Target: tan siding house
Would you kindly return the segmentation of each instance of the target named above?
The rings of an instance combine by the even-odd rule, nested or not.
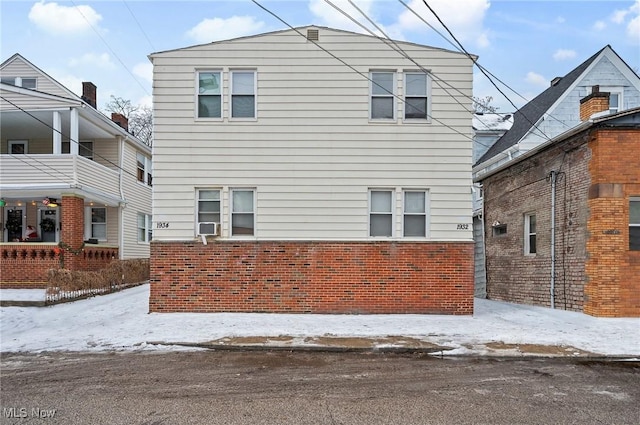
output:
[[[471,157],[471,119],[472,61],[463,54],[405,42],[397,43],[412,60],[406,59],[377,38],[323,27],[306,27],[151,54],[154,69],[154,242],[152,246],[152,270],[158,272],[152,286],[151,311],[179,311],[178,300],[194,300],[188,311],[436,312],[468,314],[472,311]],[[255,289],[254,297],[234,297],[239,289],[229,282],[230,275],[244,274],[237,285],[278,281],[280,272],[270,266],[303,251],[314,258],[286,288]],[[351,264],[371,249],[379,254],[399,247],[412,253],[391,257],[372,267]],[[230,261],[230,246],[238,246],[249,257],[242,271],[224,262],[224,271],[217,272],[216,259]],[[346,274],[329,284],[318,258],[325,262],[343,261]],[[377,273],[387,283],[394,281],[408,285],[405,289],[366,287]],[[181,262],[194,263],[195,272],[164,261],[180,252]],[[269,260],[259,260],[248,253],[257,250],[282,253]],[[177,290],[169,282],[190,282],[192,289]],[[349,294],[343,302],[329,302],[323,298],[341,295]],[[308,30],[318,30],[318,41],[305,38]],[[440,249],[444,257],[435,261],[431,249]],[[176,297],[176,305],[167,305],[167,292]],[[433,271],[450,261],[451,270]],[[334,248],[348,253],[335,258]],[[305,294],[294,293],[303,286]],[[215,289],[224,286],[219,297]]]
[[[42,285],[46,280],[46,271],[63,246],[75,251],[85,244],[83,253],[73,254],[73,261],[64,260],[67,268],[92,270],[102,267],[114,258],[149,258],[151,202],[150,171],[152,150],[124,128],[96,109],[96,87],[90,83],[83,83],[83,97],[77,96],[17,53],[0,65],[2,100],[0,104],[0,215],[2,222],[0,228],[1,266],[0,283],[2,287]],[[144,172],[139,174],[136,158],[142,156]],[[142,214],[143,220],[139,223],[138,214]],[[28,226],[34,227],[30,234]]]

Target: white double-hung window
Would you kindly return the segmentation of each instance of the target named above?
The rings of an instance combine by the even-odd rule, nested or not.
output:
[[[393,198],[394,192],[391,190],[370,190],[369,195],[369,236],[374,237],[389,237],[393,236]]]
[[[428,74],[423,72],[405,72],[404,75],[405,102],[404,107],[404,116],[405,120],[429,120],[429,103],[430,81]]]
[[[256,72],[251,70],[231,70],[231,118],[256,118]]]
[[[201,71],[197,73],[197,95],[198,101],[197,116],[200,118],[222,118],[222,88],[221,71]]]
[[[427,191],[423,190],[404,190],[403,215],[403,233],[405,237],[427,237]]]
[[[231,236],[242,236],[255,235],[255,189],[231,189]]]
[[[196,213],[197,221],[197,229],[196,230],[197,234],[218,234],[221,221],[221,190],[217,189],[197,189],[197,209]]]
[[[382,119],[387,120],[391,120],[395,118],[395,73],[386,71],[375,71],[370,73],[370,119],[375,120]]]

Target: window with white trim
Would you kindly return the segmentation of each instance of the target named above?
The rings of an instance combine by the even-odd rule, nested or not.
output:
[[[221,71],[199,71],[197,74],[197,114],[198,118],[222,118],[222,75]]]
[[[374,237],[389,237],[393,236],[393,198],[394,192],[391,190],[369,190],[369,236]]]
[[[138,213],[137,218],[137,236],[138,242],[143,243],[149,243],[152,238],[152,216],[148,214]]]
[[[5,84],[9,84],[17,87],[21,87],[34,90],[36,89],[37,79],[34,77],[2,77],[0,81]]]
[[[621,90],[619,91],[612,91],[610,92],[609,101],[609,112],[612,113],[616,113],[621,111],[622,109],[622,92]]]
[[[255,189],[231,189],[231,236],[246,235],[255,235]]]
[[[152,176],[151,159],[142,153],[138,151],[136,155],[137,171],[137,180],[142,183],[145,183],[150,186],[152,185]]]
[[[9,140],[8,143],[8,153],[13,155],[18,154],[26,154],[28,151],[28,142],[25,140]]]
[[[197,207],[196,216],[197,220],[196,227],[197,225],[196,233],[201,233],[202,229],[200,229],[200,223],[217,223],[218,226],[221,222],[221,189],[210,189],[197,189]],[[203,229],[213,229],[214,225],[203,225]]]
[[[629,214],[629,250],[640,251],[640,197],[634,197],[630,199]]]
[[[379,119],[395,119],[395,72],[380,72],[370,72],[370,119],[374,120]]]
[[[424,190],[405,190],[403,194],[403,235],[406,237],[426,237],[427,233],[427,192]]]
[[[404,115],[405,120],[427,120],[429,117],[429,91],[430,80],[428,74],[421,72],[404,72],[404,88],[405,92]]]
[[[536,254],[537,248],[536,221],[536,215],[532,213],[524,215],[524,255],[532,255]]]
[[[107,207],[90,207],[89,210],[90,217],[89,218],[89,238],[96,239],[102,241],[107,241]]]
[[[230,110],[231,118],[256,118],[256,71],[246,70],[233,70],[230,72],[231,96],[231,101]]]

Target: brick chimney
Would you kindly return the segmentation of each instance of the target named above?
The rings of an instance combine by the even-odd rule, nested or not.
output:
[[[610,93],[606,92],[599,92],[599,85],[594,85],[591,94],[585,97],[580,100],[580,120],[585,121],[595,114],[609,110],[609,101]]]
[[[114,122],[124,129],[126,131],[128,131],[128,119],[123,115],[119,113],[113,113],[111,114],[111,118],[113,122]]]
[[[83,82],[83,92],[82,99],[93,107],[97,109],[97,87],[93,83],[89,82]]]

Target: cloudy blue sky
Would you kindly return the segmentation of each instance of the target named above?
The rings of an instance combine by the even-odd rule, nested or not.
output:
[[[0,5],[0,61],[18,52],[79,95],[82,81],[91,81],[98,86],[98,104],[101,109],[112,95],[130,100],[135,104],[151,105],[151,66],[146,55],[155,52],[286,28],[282,23],[250,1],[141,1],[137,0],[67,1],[1,0]],[[608,43],[637,73],[640,69],[640,0],[617,1],[613,0],[533,1],[507,0],[427,0],[431,6],[468,51],[479,56],[479,62],[512,89],[501,87],[517,107],[546,88],[553,77],[564,75]],[[409,7],[445,34],[421,0],[352,0],[362,12],[374,20],[392,38],[444,48],[453,49],[452,45],[414,15]],[[256,0],[292,26],[314,24],[364,32],[330,4],[337,6],[370,28],[362,14],[346,0],[294,0],[284,1]],[[509,112],[514,109],[476,69],[474,80],[474,95],[480,97],[493,96],[492,105],[499,107],[499,112]]]

